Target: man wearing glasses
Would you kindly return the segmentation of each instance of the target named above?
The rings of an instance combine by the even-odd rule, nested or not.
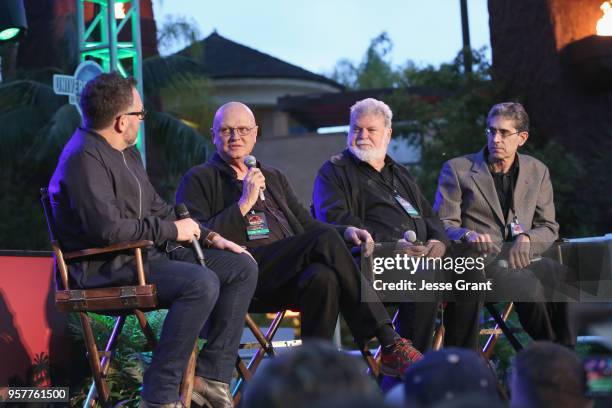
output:
[[[49,186],[49,191],[59,239],[66,252],[115,244],[124,241],[151,240],[155,245],[146,252],[146,282],[156,284],[159,305],[169,310],[150,366],[144,374],[141,407],[166,408],[183,406],[179,400],[179,384],[198,335],[207,320],[210,324],[207,344],[198,356],[196,371],[206,386],[205,396],[214,407],[232,407],[228,384],[231,379],[246,312],[256,285],[257,269],[255,262],[240,246],[201,226],[191,218],[176,220],[173,207],[162,200],[151,185],[135,145],[139,126],[145,115],[141,98],[132,80],[113,73],[100,75],[87,83],[81,96],[80,103],[84,119],[82,128],[77,129],[64,148]],[[94,261],[69,263],[70,282],[79,288],[131,285],[135,279],[133,255],[103,255]],[[206,267],[198,265],[191,249],[179,247],[173,242],[191,242],[195,238],[216,249],[205,249]]]
[[[217,153],[207,162],[193,168],[185,175],[177,192],[177,202],[185,203],[194,217],[208,227],[245,246],[258,262],[259,274],[255,305],[264,309],[298,309],[301,313],[302,338],[331,339],[340,310],[358,341],[376,336],[383,346],[381,371],[386,374],[400,376],[411,362],[422,356],[406,339],[396,334],[384,306],[379,302],[362,302],[360,294],[361,275],[345,242],[355,245],[373,240],[367,231],[350,226],[332,226],[315,220],[299,202],[286,177],[278,170],[259,163],[248,162],[248,158],[256,142],[258,128],[252,111],[243,103],[231,102],[219,108],[215,115],[211,132]]]
[[[505,278],[518,277],[517,284],[522,286],[526,281],[521,278],[530,276],[532,270],[544,277],[554,277],[559,271],[551,260],[539,257],[557,239],[559,226],[555,220],[555,211],[552,186],[548,169],[541,161],[516,151],[527,142],[529,135],[529,118],[521,103],[507,102],[494,105],[488,113],[486,133],[487,145],[479,152],[452,159],[445,163],[440,174],[434,207],[443,223],[449,239],[471,243],[477,251],[494,257],[499,254],[505,261]],[[534,339],[549,340],[570,346],[574,346],[576,338],[568,324],[567,303],[521,302],[515,304],[519,318],[524,328]],[[536,293],[534,298],[540,298],[542,293]],[[513,296],[521,293],[515,290]]]

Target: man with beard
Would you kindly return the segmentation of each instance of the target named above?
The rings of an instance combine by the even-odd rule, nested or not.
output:
[[[387,155],[392,131],[392,111],[384,102],[371,98],[356,102],[351,108],[347,147],[343,152],[333,157],[320,168],[316,177],[313,194],[313,205],[316,218],[327,223],[354,225],[369,231],[376,242],[395,242],[402,240],[406,231],[414,231],[418,240],[424,245],[404,245],[404,252],[412,257],[438,258],[444,256],[447,246],[447,240],[443,226],[407,169],[397,163]],[[400,302],[399,307],[399,334],[403,337],[411,338],[417,348],[424,351],[432,347],[432,337],[438,306],[437,302]],[[449,303],[446,309],[444,319],[446,331],[445,343],[449,345],[476,348],[479,308],[476,302]]]

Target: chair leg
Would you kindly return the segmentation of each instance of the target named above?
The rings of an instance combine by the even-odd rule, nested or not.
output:
[[[95,388],[100,396],[101,402],[103,406],[108,404],[110,393],[107,385],[103,378],[98,351],[88,315],[84,312],[79,312],[79,315],[83,331],[88,360],[91,368],[93,379],[93,383],[83,407],[90,407],[95,400],[95,391],[93,385],[95,385]]]
[[[133,311],[138,321],[143,333],[145,336],[150,350],[154,350],[157,344],[157,339],[151,327],[148,322],[147,318],[141,310],[136,309]]]
[[[186,408],[190,408],[192,394],[194,381],[195,370],[197,354],[198,354],[198,343],[197,338],[193,350],[184,373],[179,392],[181,400],[183,404]]]
[[[253,375],[266,354],[273,358],[276,354],[272,345],[272,340],[278,329],[285,315],[286,311],[280,311],[275,317],[264,335],[248,313],[245,319],[247,325],[258,341],[261,346],[253,356],[246,367],[245,367],[239,356],[237,360],[237,369],[241,376],[238,380],[232,392],[235,407],[241,399],[241,390],[245,382],[250,380],[251,375]]]
[[[443,323],[441,323],[438,327],[435,332],[432,350],[436,351],[441,349],[443,345],[445,332],[445,327]]]
[[[496,322],[495,330],[501,329],[515,350],[518,351],[522,349],[522,345],[521,345],[505,323],[508,319],[513,309],[513,303],[509,301],[506,305],[501,315],[499,313],[492,304],[488,303],[484,305]],[[484,347],[482,353],[488,359],[490,359],[493,352],[494,347],[499,339],[500,335],[499,333],[491,334]]]
[[[379,379],[380,372],[378,363],[379,359],[379,355],[381,350],[380,345],[373,356],[371,352],[366,343],[362,344],[364,345],[360,345],[360,351],[368,367],[367,372],[371,374],[375,379]]]
[[[99,366],[101,375],[100,377],[104,385],[107,389],[107,397],[102,396],[102,405],[110,405],[110,393],[104,378],[108,372],[114,353],[114,349],[116,348],[119,336],[120,335],[126,320],[126,316],[122,315],[117,317],[115,324],[106,344],[105,350],[99,363]],[[94,405],[98,389],[100,389],[95,380],[91,384],[88,395],[83,405],[88,407]]]

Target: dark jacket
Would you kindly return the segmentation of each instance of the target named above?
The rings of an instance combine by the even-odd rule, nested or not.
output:
[[[238,204],[241,194],[240,184],[237,180],[235,171],[216,153],[208,162],[194,167],[184,176],[177,192],[176,203],[186,203],[192,217],[199,221],[212,230],[220,233],[224,237],[241,245],[246,245],[246,232],[247,222],[241,213]],[[287,219],[294,233],[299,234],[314,227],[325,225],[314,219],[308,211],[301,205],[287,179],[278,169],[257,163],[266,180],[266,187],[265,194],[272,196]],[[338,226],[337,229],[342,235],[346,226]]]
[[[378,231],[374,231],[365,224],[365,201],[364,194],[361,188],[364,175],[357,169],[357,163],[346,148],[342,153],[332,157],[318,171],[313,190],[313,204],[316,218],[322,221],[334,224],[347,224],[368,230],[376,242],[394,241],[402,238],[401,234],[394,236],[387,236]],[[408,198],[418,211],[422,219],[415,220],[417,237],[421,240],[435,239],[448,244],[443,225],[422,193],[407,169],[387,157],[388,161],[394,165],[396,178],[409,193]]]
[[[149,180],[136,147],[131,147],[121,151],[115,149],[101,136],[95,132],[78,129],[65,146],[49,185],[49,192],[57,236],[64,251],[70,251],[110,245],[125,241],[150,240],[160,247],[177,236],[173,207],[167,204],[155,191]],[[94,261],[68,263],[72,284],[82,288],[129,284],[136,281],[133,271],[133,256],[126,254],[98,256]]]

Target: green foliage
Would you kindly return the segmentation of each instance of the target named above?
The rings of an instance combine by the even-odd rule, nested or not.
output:
[[[491,106],[507,99],[501,86],[490,79],[489,67],[482,50],[472,54],[475,66],[472,74],[463,72],[462,52],[451,64],[442,64],[439,68],[427,67],[420,69],[409,63],[404,69],[402,82],[407,88],[400,90],[387,99],[395,114],[395,121],[402,125],[396,127],[395,134],[405,138],[408,143],[421,143],[421,164],[413,169],[426,196],[433,201],[440,169],[445,161],[455,157],[475,152],[483,148],[486,143],[484,132],[487,114]],[[584,175],[584,163],[561,145],[549,139],[536,127],[532,127],[529,140],[520,151],[538,158],[548,166],[552,177],[558,221],[562,227],[562,234],[572,236],[594,235],[593,223],[584,217],[584,202],[575,198],[575,186]],[[434,95],[440,98],[434,103],[420,95]]]
[[[158,193],[168,202],[174,202],[175,192],[183,175],[193,166],[204,161],[209,150],[210,143],[195,129],[175,119],[172,115],[161,112],[152,112],[146,118],[147,140],[149,146],[153,145],[155,149],[147,149],[148,172],[152,182],[155,186]]]
[[[157,37],[158,47],[161,50],[166,50],[171,48],[175,48],[177,43],[189,44],[193,44],[197,42],[201,36],[197,23],[193,18],[182,16],[168,16],[159,28]]]
[[[20,79],[0,85],[0,126],[1,131],[0,156],[0,186],[4,194],[0,197],[0,216],[3,221],[3,227],[0,231],[0,248],[37,250],[49,248],[47,231],[39,201],[39,188],[48,185],[62,148],[82,120],[74,106],[67,104],[66,97],[55,95],[50,85],[27,79]],[[165,199],[170,202],[174,202],[174,192],[182,175],[191,167],[203,161],[210,146],[209,138],[202,135],[208,133],[214,104],[211,98],[212,88],[208,81],[201,73],[201,68],[196,62],[184,57],[154,58],[146,60],[143,64],[145,106],[150,112],[146,119],[146,141],[148,157],[148,170],[153,183]]]
[[[138,407],[143,374],[150,363],[151,353],[147,348],[147,342],[140,328],[138,321],[134,316],[130,316],[126,320],[113,360],[109,369],[107,378],[111,393],[111,399],[115,402],[124,401],[126,407]],[[112,330],[115,323],[115,317],[95,314],[90,314],[92,327],[98,348],[104,350],[107,339]],[[93,379],[90,375],[84,381],[80,389],[71,396],[71,406],[82,406]],[[159,335],[167,312],[163,310],[146,313],[147,318],[154,332]],[[77,314],[70,314],[68,327],[76,342],[83,342],[82,329],[79,318]]]
[[[409,62],[402,70],[402,83],[405,87],[386,99],[394,112],[394,121],[400,124],[395,126],[395,134],[406,139],[408,143],[419,143],[421,147],[421,163],[414,171],[426,196],[433,198],[437,184],[438,172],[444,162],[454,157],[480,150],[485,142],[484,131],[487,113],[491,106],[500,100],[501,91],[489,80],[488,65],[482,51],[473,53],[473,58],[476,63],[473,73],[463,73],[462,53],[451,63],[441,65],[438,69],[431,66],[420,68]]]
[[[357,65],[346,59],[340,60],[337,64],[331,76],[335,80],[350,89],[365,89],[394,87],[399,84],[400,76],[393,68],[389,58],[393,45],[391,40],[386,32],[382,32],[380,35],[373,39],[361,63]]]

